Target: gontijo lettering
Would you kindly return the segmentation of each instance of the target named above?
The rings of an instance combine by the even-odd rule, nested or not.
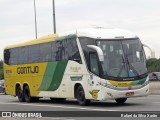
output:
[[[37,66],[32,66],[34,67],[28,66],[26,67],[18,67],[17,69],[17,73],[20,74],[32,74],[39,73],[39,67]]]

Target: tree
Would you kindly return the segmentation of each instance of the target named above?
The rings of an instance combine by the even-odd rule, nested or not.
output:
[[[147,67],[149,73],[152,72],[160,72],[160,59],[154,59],[156,58],[152,59],[148,59],[147,61],[147,65],[146,63]]]

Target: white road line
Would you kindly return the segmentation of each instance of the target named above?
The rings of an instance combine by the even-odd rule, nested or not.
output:
[[[160,105],[160,102],[151,102],[153,103],[157,103],[155,104],[159,103]]]
[[[79,107],[72,107],[62,106],[58,106],[44,105],[36,104],[32,104],[26,103],[28,104],[16,103],[10,103],[0,102],[0,104],[10,104],[21,105],[28,106],[28,105],[32,106],[45,107],[59,108],[72,109],[86,110],[99,111],[118,111],[120,110],[115,110],[101,109],[97,109],[86,107],[82,107],[84,108],[77,106]]]

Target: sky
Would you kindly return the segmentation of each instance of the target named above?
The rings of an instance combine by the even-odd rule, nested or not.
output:
[[[119,28],[128,30],[133,32],[141,39],[142,43],[146,44],[153,48],[156,54],[156,58],[160,58],[160,0],[55,0],[56,21],[57,33],[62,33],[67,31],[74,30],[81,28],[96,27],[115,28]],[[0,0],[0,59],[3,59],[3,50],[5,46],[23,42],[35,39],[34,2],[34,0]],[[53,33],[53,13],[52,0],[36,0],[37,26],[38,31],[37,32],[39,37],[45,36]],[[149,50],[145,49],[147,57],[149,54]]]

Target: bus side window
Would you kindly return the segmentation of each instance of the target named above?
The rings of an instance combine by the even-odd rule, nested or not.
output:
[[[82,64],[82,63],[79,51],[78,46],[76,40],[76,38],[72,38],[68,39],[68,49],[65,50],[68,51],[68,59],[71,60],[78,62],[78,63]]]
[[[12,64],[17,64],[18,62],[19,53],[18,55],[19,51],[19,48],[12,48],[14,49],[10,49],[10,55],[9,64],[14,65]]]
[[[64,41],[63,39],[64,52],[63,60],[64,58],[64,60],[68,60],[68,53],[69,55],[68,50],[69,45],[68,47],[68,42],[66,38]]]
[[[63,51],[64,47],[63,49],[63,45],[62,41],[57,41],[55,42],[56,46],[56,50],[55,53],[56,51],[56,56],[55,57],[56,61],[61,61],[62,59]]]
[[[9,64],[10,54],[10,50],[8,49],[4,51],[4,62],[7,64]]]
[[[58,50],[57,46],[56,45],[56,41],[55,41],[53,42],[52,43],[52,49],[51,53],[52,61],[56,61],[56,53]]]
[[[19,53],[18,64],[21,64],[28,63],[28,46],[24,46],[26,47],[20,47],[19,49]]]
[[[98,61],[96,53],[89,53],[90,69],[90,71],[95,74],[98,75],[99,75],[98,62]]]
[[[40,56],[40,52],[39,47],[40,49],[39,45],[40,44],[36,45],[29,46],[29,53],[28,62],[30,63],[39,62],[40,60],[39,61]]]
[[[51,61],[51,43],[43,43],[45,44],[40,44],[40,61],[42,62],[46,62]]]

